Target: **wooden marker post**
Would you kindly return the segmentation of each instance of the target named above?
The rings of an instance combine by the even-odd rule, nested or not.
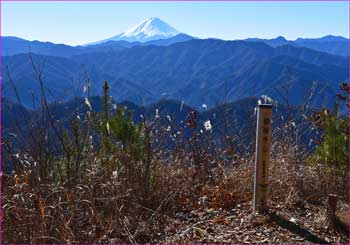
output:
[[[267,192],[268,182],[270,153],[271,137],[271,128],[272,108],[272,104],[258,104],[257,120],[256,143],[255,169],[254,194],[253,208],[254,212],[262,213],[267,212]]]

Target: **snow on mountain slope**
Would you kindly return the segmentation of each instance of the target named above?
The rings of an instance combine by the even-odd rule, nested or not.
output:
[[[119,37],[124,38],[130,38],[137,39],[137,41],[151,41],[148,39],[154,39],[155,36],[159,37],[168,38],[172,37],[180,33],[175,29],[163,21],[158,18],[149,18],[142,22],[138,25],[130,29],[124,33]]]
[[[110,41],[119,41],[121,40],[131,42],[145,42],[155,40],[163,39],[167,39],[175,36],[181,33],[175,29],[165,22],[155,17],[146,19],[139,24],[120,34],[110,38],[100,41],[94,43],[90,43],[89,45],[102,43]]]

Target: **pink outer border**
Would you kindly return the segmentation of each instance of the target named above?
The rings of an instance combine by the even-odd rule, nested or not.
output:
[[[1,0],[0,1],[0,244],[2,244],[2,199],[2,154],[2,86],[3,82],[2,71],[2,42],[1,27],[1,23],[2,5]]]
[[[349,2],[350,0],[100,0],[102,1],[96,0],[0,0],[0,2],[151,2],[149,3],[156,2]]]
[[[350,39],[350,0],[242,0],[181,0],[127,0],[104,0],[100,1],[96,0],[43,0],[0,0],[0,24],[1,22],[1,10],[2,2],[103,2],[150,2],[148,3],[157,2],[348,2],[348,27],[349,25],[348,34],[348,38]],[[2,86],[3,82],[2,71],[2,46],[1,23],[0,26],[0,208],[0,244],[2,244],[2,195],[1,197],[2,189],[2,135]],[[348,79],[350,79],[350,41],[349,42],[348,51],[349,55],[348,60],[348,70],[349,74]],[[350,109],[348,114],[349,120],[350,118]],[[348,126],[350,129],[350,120]],[[20,245],[28,245],[26,244],[17,244]],[[108,245],[106,244],[98,244],[101,245]],[[350,158],[349,160],[349,166],[350,164]],[[349,83],[350,81],[346,81]]]
[[[349,85],[350,81],[350,41],[347,43],[349,44],[348,49],[348,56],[349,54],[348,59],[348,80],[347,82]],[[348,2],[348,11],[349,9],[348,16],[348,36],[350,40],[350,2]],[[350,128],[350,108],[348,108],[348,128]],[[349,226],[349,235],[350,233],[350,224]],[[350,182],[350,174],[349,176],[349,184]],[[349,161],[349,166],[350,164],[350,159],[348,159]],[[350,157],[350,153],[349,151],[349,155]],[[349,94],[348,96],[350,96]],[[350,201],[349,202],[350,204]]]

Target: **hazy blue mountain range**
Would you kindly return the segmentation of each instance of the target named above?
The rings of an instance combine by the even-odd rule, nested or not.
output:
[[[159,39],[142,42],[136,41],[114,40],[107,39],[96,43],[82,46],[71,46],[63,44],[55,44],[50,42],[30,41],[16,37],[2,37],[2,56],[9,56],[17,54],[32,52],[38,54],[66,57],[70,57],[74,55],[92,52],[114,51],[137,46],[157,45],[162,46],[170,45],[178,42],[182,42],[194,39],[192,36],[182,33],[165,39]],[[349,57],[349,40],[343,37],[327,36],[319,38],[299,38],[294,41],[288,40],[281,36],[273,39],[269,39],[249,38],[242,41],[257,42],[262,42],[272,47],[287,45],[292,45],[298,47],[304,47],[331,54]]]
[[[13,81],[24,105],[33,108],[33,100],[40,100],[40,84],[35,77],[34,70],[41,74],[47,96],[50,101],[67,101],[76,96],[86,97],[83,87],[90,81],[90,95],[101,95],[103,80],[110,81],[111,95],[116,101],[130,101],[139,105],[148,105],[164,99],[184,100],[187,104],[199,109],[203,103],[210,107],[225,102],[233,102],[248,97],[255,97],[264,94],[294,104],[303,103],[312,89],[316,90],[312,99],[312,106],[331,106],[336,98],[340,83],[348,80],[347,46],[348,39],[331,36],[315,39],[300,39],[289,41],[282,37],[274,39],[253,39],[230,41],[215,39],[199,39],[180,32],[157,18],[150,18],[116,37],[100,41],[93,45],[72,46],[47,42],[29,41],[15,37],[2,37],[3,74],[4,78],[3,96],[13,99],[16,94],[9,80],[9,74]]]
[[[293,41],[284,39],[286,38],[280,36],[276,38],[272,39],[267,39],[251,38],[245,39],[246,41],[263,42],[273,47],[285,45],[293,45],[299,47],[304,47],[332,54],[344,56],[348,57],[350,53],[349,46],[349,39],[339,36],[335,36],[330,35],[319,38],[299,38]]]
[[[137,45],[169,45],[178,42],[187,41],[193,38],[189,35],[181,32],[177,30],[162,20],[156,17],[152,17],[145,20],[122,33],[118,34],[113,37],[101,40],[81,46],[72,46],[61,44],[54,44],[49,42],[31,41],[26,40],[16,37],[2,37],[2,56],[14,55],[15,54],[31,52],[40,54],[67,57],[78,54],[90,52],[106,50],[106,47],[113,50],[119,50],[126,47],[131,47]],[[249,38],[244,41],[263,42],[273,47],[275,47],[289,44],[300,47],[305,47],[319,51],[337,55],[345,56],[349,56],[349,39],[339,36],[328,35],[320,38],[299,38],[295,40],[287,40],[281,36],[271,39]]]
[[[210,106],[227,101],[235,101],[242,98],[264,94],[278,98],[290,84],[289,98],[291,103],[297,104],[303,102],[304,98],[309,92],[313,81],[317,81],[317,94],[314,99],[314,105],[330,105],[333,101],[338,89],[339,83],[348,79],[347,58],[305,48],[286,45],[274,48],[261,42],[233,41],[226,41],[214,39],[193,39],[188,41],[176,43],[166,46],[151,45],[130,47],[116,50],[89,52],[69,57],[58,57],[33,54],[32,59],[37,66],[43,65],[43,78],[46,87],[53,96],[52,100],[67,100],[75,95],[83,96],[83,82],[87,73],[91,81],[91,93],[95,95],[100,94],[103,81],[108,80],[111,86],[111,94],[117,101],[128,100],[140,104],[148,104],[164,98],[170,99],[185,100],[190,106],[199,107],[204,103]],[[36,95],[40,89],[39,84],[34,77],[32,64],[27,53],[3,57],[3,69],[8,67],[11,75],[25,104],[30,107],[32,100],[32,90]],[[6,70],[4,74],[5,82],[3,88],[4,95],[9,98],[14,98],[14,92],[8,82]]]
[[[121,40],[119,41],[108,41],[98,44],[93,44],[86,46],[71,46],[63,44],[55,44],[50,42],[30,41],[23,39],[15,37],[2,37],[2,56],[10,56],[18,54],[23,54],[31,52],[31,53],[51,56],[64,57],[70,57],[75,55],[87,53],[92,52],[102,52],[119,51],[123,49],[128,48],[135,46],[156,45],[161,46],[170,45],[179,42],[188,41],[194,38],[190,36],[185,34],[178,34],[178,35],[165,39],[153,40],[141,43],[142,42],[130,42]]]
[[[126,31],[113,37],[81,46],[71,46],[63,44],[55,44],[50,42],[30,41],[16,37],[2,37],[2,56],[8,56],[31,52],[37,54],[65,57],[91,52],[101,52],[118,51],[125,48],[129,48],[134,46],[151,45],[169,45],[177,42],[181,42],[193,39],[193,37],[178,31],[165,22],[156,17],[152,17],[145,20]]]

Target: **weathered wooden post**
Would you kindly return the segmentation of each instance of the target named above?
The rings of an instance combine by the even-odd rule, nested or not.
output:
[[[258,104],[257,119],[256,144],[255,169],[254,192],[253,208],[254,212],[262,213],[267,212],[267,195],[268,179],[269,171],[268,173],[270,156],[271,134],[271,128],[272,108],[272,104]]]
[[[336,211],[338,196],[333,194],[329,194],[328,198],[327,213],[327,217],[328,225],[331,227],[335,227],[336,221]]]

